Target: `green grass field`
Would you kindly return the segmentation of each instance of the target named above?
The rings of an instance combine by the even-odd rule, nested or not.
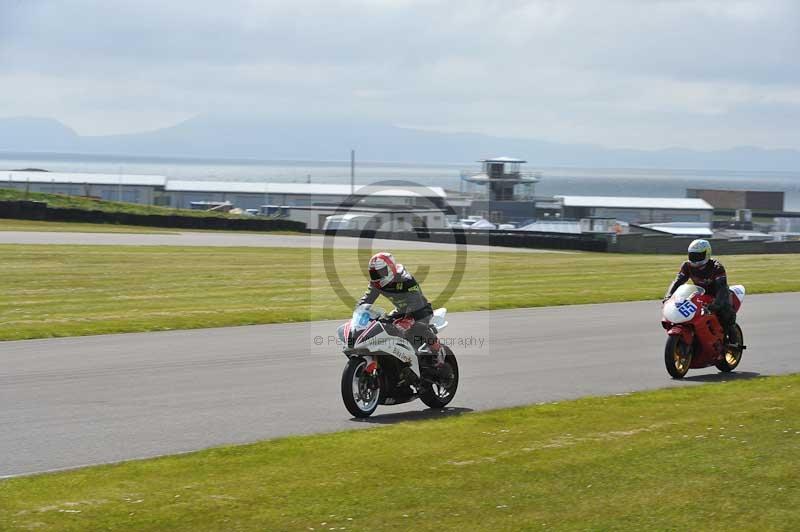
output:
[[[326,275],[333,268],[324,265],[320,249],[259,248],[194,248],[117,246],[67,246],[5,245],[0,246],[0,270],[4,274],[0,289],[0,336],[2,340],[314,320],[346,317],[352,308],[339,300]],[[440,251],[407,251],[397,255],[421,280],[426,295],[436,304],[444,304],[452,311],[496,309],[651,299],[660,298],[682,260],[675,256],[592,254],[469,253],[462,282],[447,302],[441,298],[455,267],[453,254]],[[731,281],[747,285],[749,293],[800,291],[800,255],[724,256]],[[363,266],[367,259],[352,250],[336,252],[335,265],[351,297],[358,297],[367,285]]]
[[[181,531],[230,530],[510,531],[525,530],[800,530],[800,473],[796,465],[800,449],[800,375],[729,382],[464,415],[358,431],[280,439],[245,446],[225,447],[178,456],[0,481],[0,529]]]

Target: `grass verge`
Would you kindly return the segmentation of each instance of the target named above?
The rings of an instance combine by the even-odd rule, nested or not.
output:
[[[50,208],[75,209],[150,215],[175,215],[201,217],[214,217],[241,218],[243,217],[220,212],[213,212],[145,205],[132,203],[101,200],[86,197],[30,192],[26,192],[18,190],[0,188],[0,201],[17,201],[24,200],[46,202]]]
[[[280,248],[230,248],[107,246],[1,245],[0,268],[4,275],[0,290],[0,340],[224,326],[340,318],[348,315],[352,308],[339,299],[326,275],[334,267],[324,264],[320,249]],[[462,282],[447,301],[445,288],[452,277],[454,257],[442,251],[403,251],[398,257],[421,279],[424,292],[436,305],[445,305],[452,311],[479,310],[654,299],[660,297],[680,264],[681,256],[578,254],[469,253]],[[750,293],[800,291],[800,255],[724,256],[731,280],[746,285]],[[342,283],[353,297],[359,297],[368,284],[362,268],[366,260],[354,250],[338,250],[334,261]]]
[[[158,234],[203,233],[220,234],[225,229],[187,229],[150,226],[102,223],[64,222],[12,219],[0,219],[0,231],[66,232],[95,233]],[[268,234],[288,236],[308,236],[309,233],[287,230],[253,231],[237,230],[234,234]]]
[[[466,415],[359,431],[281,439],[249,445],[225,447],[184,455],[0,481],[0,528],[63,530],[371,530],[375,531],[506,530],[797,530],[800,526],[800,476],[795,465],[800,448],[800,376],[784,376],[581,400]]]
[[[181,230],[175,229],[144,226],[134,226],[113,224],[70,222],[57,222],[30,220],[12,219],[0,219],[0,231],[23,231],[46,232],[70,232],[93,233],[116,233],[139,234],[176,234]]]

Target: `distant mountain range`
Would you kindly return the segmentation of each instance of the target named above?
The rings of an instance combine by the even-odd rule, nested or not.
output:
[[[583,144],[563,144],[537,140],[496,137],[478,134],[433,132],[365,122],[284,122],[259,119],[247,119],[202,115],[167,128],[134,134],[99,136],[82,136],[55,119],[30,117],[0,118],[0,152],[43,152],[166,157],[229,158],[272,160],[346,160],[352,147],[356,149],[359,160],[419,163],[452,163],[472,161],[483,157],[505,155],[526,158],[533,166],[566,166],[600,168],[724,169],[756,171],[800,171],[800,150],[772,150],[753,147],[743,147],[714,151],[700,151],[683,148],[651,150],[612,149]]]

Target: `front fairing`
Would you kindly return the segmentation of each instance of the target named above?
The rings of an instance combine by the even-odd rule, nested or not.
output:
[[[354,346],[362,347],[372,339],[386,332],[385,328],[383,323],[372,321],[368,327],[362,330],[359,330],[357,334],[353,335],[354,341]]]
[[[352,348],[357,338],[377,319],[385,313],[382,308],[371,304],[362,304],[355,309],[352,315],[351,320],[339,326],[337,330],[337,336],[344,348]]]
[[[676,301],[671,299],[664,304],[663,315],[663,320],[672,324],[679,324],[688,322],[692,320],[697,309],[691,300],[678,300]]]
[[[344,342],[343,349],[345,355],[350,356],[356,354],[363,356],[389,355],[410,366],[415,375],[419,378],[420,372],[415,347],[405,338],[396,335],[396,331],[387,331],[385,324],[377,319],[384,315],[383,309],[369,305],[361,305],[354,312],[351,320],[339,327],[339,338]]]
[[[666,301],[662,309],[663,321],[674,324],[679,324],[689,322],[693,320],[701,310],[698,298],[706,292],[700,287],[689,285],[683,285],[674,293],[670,299]]]

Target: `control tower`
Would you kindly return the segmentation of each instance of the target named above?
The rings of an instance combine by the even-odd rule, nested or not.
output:
[[[542,178],[539,173],[521,171],[521,165],[528,161],[510,157],[495,157],[478,161],[481,165],[481,171],[462,171],[461,176],[464,181],[471,184],[472,189],[476,184],[481,189],[486,188],[475,193],[471,209],[472,214],[479,215],[494,223],[521,222],[535,218],[534,185]]]

